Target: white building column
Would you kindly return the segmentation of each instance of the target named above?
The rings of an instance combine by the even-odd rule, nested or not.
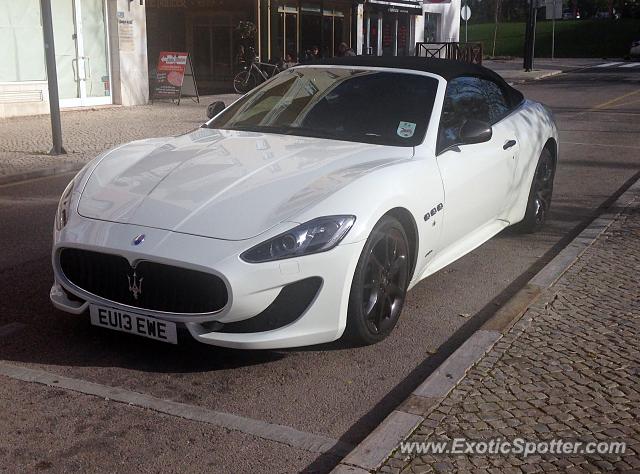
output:
[[[108,0],[109,34],[113,103],[127,106],[145,104],[149,101],[149,86],[147,52],[146,18],[145,7],[136,1],[122,0]]]
[[[411,33],[412,34],[411,41],[411,46],[409,52],[410,55],[415,55],[415,47],[416,43],[424,41],[424,15],[416,15],[414,18],[413,27]]]
[[[363,25],[364,17],[364,4],[358,4],[356,8],[356,52],[359,56],[363,54],[364,37],[363,31],[364,31]]]

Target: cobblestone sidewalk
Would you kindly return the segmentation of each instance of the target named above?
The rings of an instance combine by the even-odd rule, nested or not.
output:
[[[214,100],[222,100],[228,104],[238,97],[235,93],[222,95],[201,97],[199,104],[188,98],[182,100],[180,106],[167,102],[158,102],[153,105],[129,107],[111,107],[63,111],[61,115],[64,146],[68,154],[54,157],[47,155],[52,146],[50,119],[48,115],[31,116],[0,119],[0,176],[2,176],[65,164],[76,164],[81,165],[103,151],[119,144],[137,139],[180,134],[200,126],[206,119],[206,106]]]
[[[407,441],[418,442],[462,438],[481,441],[499,437],[505,440],[549,441],[555,439],[589,441],[624,441],[628,444],[623,455],[537,455],[524,458],[511,455],[405,455],[396,450],[379,471],[420,473],[448,471],[506,473],[559,472],[640,472],[640,200],[636,199],[561,278],[557,283],[544,293],[515,326],[472,368],[461,382],[429,415]]]

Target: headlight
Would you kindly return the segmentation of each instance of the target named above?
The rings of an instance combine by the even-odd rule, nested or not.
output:
[[[336,246],[344,237],[353,225],[355,221],[355,216],[348,215],[344,216],[330,216],[318,218],[298,226],[250,249],[239,255],[243,260],[250,263],[258,263],[289,258],[327,251]]]
[[[55,219],[55,226],[58,231],[62,230],[68,222],[70,210],[71,198],[72,192],[75,184],[75,180],[72,180],[67,186],[64,191],[59,202]]]

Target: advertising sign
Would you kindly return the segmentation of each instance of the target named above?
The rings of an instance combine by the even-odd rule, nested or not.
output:
[[[162,51],[159,55],[156,73],[156,79],[153,85],[152,92],[152,99],[161,99],[177,100],[179,105],[181,96],[193,96],[199,99],[190,56],[185,52]]]

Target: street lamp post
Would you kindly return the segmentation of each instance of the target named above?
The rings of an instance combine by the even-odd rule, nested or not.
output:
[[[552,15],[552,34],[551,53],[551,60],[555,59],[555,30],[556,8],[556,0],[553,0],[552,5],[553,10]]]
[[[468,17],[469,16],[465,15],[465,43],[469,42],[468,41]],[[465,7],[468,7],[468,1],[469,0],[465,1]]]
[[[535,27],[536,5],[536,0],[528,0],[529,4],[525,35],[524,56],[523,66],[526,72],[530,72],[533,68],[534,45],[535,39]]]
[[[40,0],[42,15],[44,45],[45,51],[47,75],[52,135],[53,146],[50,152],[51,155],[67,154],[62,143],[62,134],[60,114],[56,63],[51,8],[51,0]]]

